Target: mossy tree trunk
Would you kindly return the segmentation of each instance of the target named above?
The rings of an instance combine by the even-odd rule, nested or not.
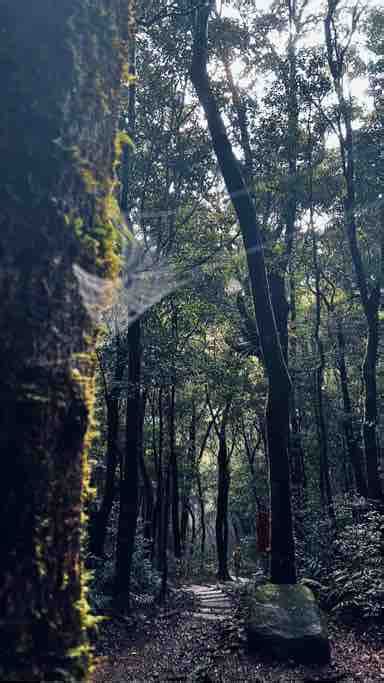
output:
[[[3,0],[0,5],[2,106],[0,113],[0,275],[1,301],[0,323],[2,332],[0,407],[0,448],[4,463],[0,487],[1,552],[0,565],[0,600],[2,656],[0,674],[2,681],[83,680],[89,660],[85,627],[89,624],[82,586],[81,529],[86,473],[86,448],[90,438],[89,419],[92,403],[92,389],[94,328],[83,304],[73,267],[75,263],[95,275],[113,277],[117,267],[114,229],[108,215],[113,204],[114,141],[127,18],[121,0],[63,0],[59,3],[37,0],[29,6],[19,0]]]

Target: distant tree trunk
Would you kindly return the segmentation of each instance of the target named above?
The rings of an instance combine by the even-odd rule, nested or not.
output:
[[[188,506],[188,510],[191,520],[191,537],[190,546],[191,550],[190,551],[192,556],[194,554],[196,537],[196,520],[194,510],[192,506]]]
[[[113,162],[121,68],[122,25],[121,2],[100,0],[95,7],[86,1],[53,3],[37,0],[31,5],[13,0],[0,2],[2,105],[0,109],[0,257],[1,325],[0,448],[4,462],[0,484],[0,591],[1,641],[0,681],[53,681],[65,675],[68,680],[83,681],[88,666],[87,624],[81,552],[81,520],[86,491],[87,449],[91,438],[87,429],[93,402],[94,330],[80,295],[82,290],[73,270],[75,264],[92,273],[112,278],[116,271],[112,229],[106,210],[108,188],[113,182]],[[85,160],[95,186],[90,192],[81,160]],[[106,107],[100,106],[100,91]]]
[[[158,447],[158,452],[157,463],[158,461],[157,476],[156,501],[154,516],[154,529],[153,538],[157,540],[157,566],[160,571],[162,568],[162,549],[164,512],[164,424],[163,401],[163,388],[160,386],[158,394],[158,408],[159,424]]]
[[[144,453],[144,426],[148,393],[145,391],[142,396],[140,409],[141,413],[140,418],[140,435],[139,458],[139,470],[142,483],[144,496],[143,507],[143,514],[144,536],[149,541],[152,537],[152,533],[154,506],[154,495],[152,482],[148,473]]]
[[[107,440],[106,463],[106,472],[103,495],[101,503],[92,520],[90,530],[90,551],[101,558],[104,554],[105,542],[108,522],[115,497],[116,481],[116,472],[119,459],[119,446],[118,442],[119,428],[119,409],[120,385],[124,371],[124,352],[122,348],[122,341],[117,334],[115,339],[116,345],[115,372],[112,388],[108,388],[104,376],[105,388],[105,399],[107,414]],[[100,367],[102,362],[100,358]],[[104,372],[101,367],[101,372]]]
[[[305,502],[306,479],[305,464],[305,456],[302,444],[300,421],[300,416],[297,398],[296,370],[297,358],[296,303],[296,298],[294,276],[291,271],[290,282],[290,303],[291,323],[293,330],[290,341],[291,373],[293,381],[293,385],[291,397],[291,404],[290,413],[291,427],[289,443],[289,447],[292,477],[292,481],[294,493],[297,497],[298,506],[302,507]]]
[[[378,314],[380,303],[381,293],[379,285],[371,295],[367,309],[368,336],[366,350],[363,365],[363,375],[365,390],[365,394],[363,432],[363,437],[365,449],[367,469],[368,488],[369,496],[373,499],[381,499],[383,496],[378,468],[380,449],[377,429],[378,421],[377,392],[377,366],[379,342],[379,321]]]
[[[218,465],[217,476],[217,491],[216,522],[215,526],[216,532],[216,541],[218,561],[218,569],[217,576],[220,581],[227,581],[231,580],[228,569],[228,510],[230,479],[229,463],[230,457],[227,446],[226,430],[229,416],[230,402],[228,402],[222,415],[220,429],[218,429],[219,446],[217,460]]]
[[[206,532],[205,509],[205,503],[200,471],[200,463],[204,453],[213,425],[213,418],[209,423],[204,435],[196,464],[195,473],[198,495],[198,500],[200,511],[201,542],[200,546],[201,560],[201,567],[204,566],[206,543]]]
[[[160,539],[159,556],[162,575],[161,587],[159,596],[159,600],[162,605],[165,602],[168,588],[168,557],[167,553],[168,545],[169,526],[172,498],[171,486],[172,472],[171,459],[172,423],[172,401],[173,387],[165,389],[163,396],[165,424],[166,428],[163,433],[163,455],[165,476],[164,483],[164,488],[162,496],[162,508],[160,513],[162,520],[162,533]]]
[[[367,470],[368,496],[373,499],[383,499],[383,494],[379,473],[379,462],[380,450],[378,434],[377,380],[377,369],[379,334],[379,311],[381,299],[381,292],[384,282],[384,230],[381,237],[381,257],[380,270],[372,279],[367,272],[362,256],[357,232],[354,153],[354,134],[352,124],[352,102],[346,98],[344,88],[345,62],[346,52],[340,43],[337,25],[337,11],[340,0],[328,0],[327,12],[324,23],[328,63],[338,101],[340,115],[339,134],[339,144],[345,187],[343,198],[343,205],[346,230],[354,271],[367,326],[367,340],[366,351],[362,369],[365,397],[363,431],[363,439]]]
[[[170,466],[171,472],[171,505],[172,521],[173,545],[175,558],[181,558],[182,554],[179,511],[180,504],[179,501],[179,484],[178,465],[175,438],[175,396],[176,394],[175,385],[172,385],[170,392],[169,399],[168,415],[169,419]]]
[[[287,51],[288,72],[285,87],[287,98],[288,125],[287,130],[287,154],[288,164],[287,187],[285,203],[286,245],[286,254],[284,266],[284,270],[289,273],[290,281],[290,304],[291,324],[294,329],[296,318],[295,276],[292,266],[292,254],[296,229],[298,198],[298,185],[297,166],[300,140],[299,119],[298,84],[297,53],[297,43],[303,28],[300,12],[297,2],[290,0],[284,0],[288,11],[289,29],[289,35]],[[290,362],[293,367],[290,371],[292,380],[292,390],[290,400],[290,420],[289,449],[293,486],[293,490],[297,497],[297,502],[303,504],[305,485],[304,454],[300,431],[300,422],[297,413],[295,365],[296,361],[296,334],[294,330],[290,342]],[[286,324],[287,346],[288,344],[288,314]]]
[[[144,490],[144,513],[143,517],[144,527],[144,535],[147,540],[152,539],[154,507],[154,495],[152,483],[148,473],[143,450],[141,447],[139,453],[139,467]]]
[[[318,257],[317,238],[314,224],[314,220],[312,198],[312,165],[310,171],[310,197],[311,201],[310,212],[310,223],[312,234],[312,248],[313,266],[315,278],[315,324],[314,335],[317,353],[317,361],[314,373],[315,395],[315,410],[319,449],[320,471],[320,492],[322,504],[327,507],[330,518],[335,524],[336,520],[334,509],[330,475],[328,452],[328,438],[325,420],[323,398],[323,388],[325,365],[325,358],[323,342],[320,335],[321,317],[321,306],[320,269]]]
[[[251,444],[250,439],[247,434],[243,417],[242,420],[242,432],[247,460],[251,477],[251,484],[255,506],[254,511],[254,517],[256,523],[256,516],[261,507],[261,501],[257,489],[257,478],[255,466],[255,458],[261,443],[262,437],[262,433],[260,429],[256,443]]]
[[[352,405],[349,392],[348,375],[345,359],[345,340],[341,322],[339,318],[337,331],[338,351],[338,358],[337,362],[340,378],[343,406],[343,425],[346,448],[349,460],[353,470],[357,492],[361,497],[367,497],[367,487],[360,450],[357,440],[354,434],[352,415]]]
[[[184,481],[182,501],[181,530],[181,539],[183,551],[185,553],[188,527],[188,518],[190,505],[189,502],[191,493],[193,478],[196,467],[196,424],[197,420],[196,411],[196,403],[193,398],[191,408],[192,412],[189,433],[189,440],[187,461],[184,466]]]
[[[143,446],[142,439],[141,352],[141,320],[137,319],[129,326],[127,335],[128,349],[128,386],[126,404],[126,423],[125,450],[120,475],[120,502],[116,549],[116,558],[114,584],[115,597],[129,609],[131,573],[138,514],[139,492],[139,476],[140,450]],[[131,14],[127,29],[129,37],[128,65],[130,77],[127,88],[127,110],[120,127],[128,133],[132,141],[135,139],[136,121],[136,29],[135,14],[136,4],[135,0],[131,0]],[[129,145],[125,145],[123,160],[120,206],[125,215],[130,214],[129,180],[131,169],[132,151]]]
[[[232,149],[210,82],[207,69],[208,48],[207,43],[207,28],[210,10],[206,7],[197,11],[191,73],[191,77],[206,116],[213,145],[223,176],[241,228],[249,269],[256,318],[264,361],[269,382],[269,390],[267,410],[267,431],[271,481],[272,569],[272,581],[278,583],[294,583],[296,579],[288,452],[289,410],[291,383],[281,346],[272,307],[263,251],[262,237],[253,201],[248,191]]]
[[[141,363],[140,324],[138,320],[130,326],[128,333],[128,387],[126,405],[126,440],[120,482],[120,505],[117,538],[114,591],[117,598],[125,601],[125,606],[129,608],[130,580],[138,513],[139,455],[139,449],[141,445],[141,404],[140,385]]]
[[[164,604],[167,595],[168,585],[168,559],[167,555],[168,537],[169,526],[170,508],[171,499],[170,490],[171,470],[170,463],[168,463],[165,480],[164,501],[162,513],[163,517],[162,524],[162,534],[160,551],[162,576],[161,581],[161,585],[159,599],[160,604]]]
[[[200,511],[200,528],[201,536],[200,547],[201,561],[201,565],[203,568],[205,558],[206,542],[206,532],[205,509],[205,504],[201,480],[200,472],[198,471],[196,475],[196,478],[198,490],[198,500]]]

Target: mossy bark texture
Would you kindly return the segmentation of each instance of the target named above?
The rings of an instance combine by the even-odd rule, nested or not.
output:
[[[86,633],[88,620],[84,595],[81,559],[81,534],[90,410],[92,406],[92,340],[95,334],[81,299],[73,269],[75,263],[100,276],[112,277],[117,267],[116,237],[109,210],[113,202],[115,137],[122,63],[125,49],[124,28],[127,23],[123,0],[33,0],[0,0],[0,69],[2,96],[0,115],[0,327],[1,331],[0,438],[2,469],[0,480],[0,623],[1,634],[0,681],[81,681],[87,676],[88,652]]]

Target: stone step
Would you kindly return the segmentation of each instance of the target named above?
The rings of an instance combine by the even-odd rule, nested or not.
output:
[[[226,602],[229,606],[232,602],[224,595],[213,595],[208,598],[201,598],[199,595],[199,600],[202,602]]]
[[[193,614],[193,618],[201,619],[204,620],[218,622],[225,621],[229,618],[228,617],[227,615],[220,615],[209,613],[197,612]]]
[[[199,609],[227,610],[228,612],[228,609],[231,613],[232,611],[231,605],[225,604],[227,605],[208,605],[204,603],[202,603],[199,605]]]
[[[231,608],[228,606],[212,606],[212,607],[204,605],[201,605],[197,607],[198,611],[203,611],[220,613],[225,612],[232,612]]]

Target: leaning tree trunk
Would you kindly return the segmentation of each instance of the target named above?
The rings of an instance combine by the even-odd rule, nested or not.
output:
[[[81,541],[82,508],[86,491],[86,449],[91,435],[87,431],[93,399],[93,328],[80,295],[79,281],[74,275],[74,265],[83,285],[86,272],[113,277],[117,264],[114,252],[114,230],[108,213],[113,185],[114,143],[123,51],[121,27],[126,25],[120,0],[64,0],[58,3],[35,0],[28,10],[25,2],[3,0],[0,5],[2,106],[0,112],[0,248],[1,328],[0,449],[4,459],[0,488],[0,610],[2,623],[0,677],[1,681],[84,680],[88,663],[86,628],[89,624],[82,580]]]
[[[209,78],[207,68],[208,51],[207,40],[207,28],[210,9],[205,7],[197,11],[191,73],[191,78],[206,116],[213,145],[224,180],[239,222],[247,257],[257,324],[269,385],[267,417],[268,452],[270,463],[271,499],[271,581],[278,583],[294,583],[296,579],[288,452],[289,410],[291,383],[281,346],[272,307],[264,256],[261,232],[253,201],[248,191],[231,146]]]

